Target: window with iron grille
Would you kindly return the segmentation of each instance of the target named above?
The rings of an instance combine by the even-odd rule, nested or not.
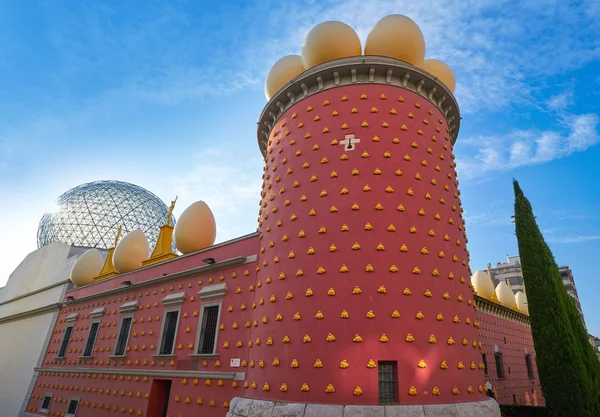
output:
[[[482,353],[482,361],[484,365],[484,375],[488,375],[487,357],[485,353]]]
[[[121,326],[119,331],[119,335],[116,346],[114,354],[116,356],[121,356],[125,355],[126,346],[127,344],[131,326],[132,321],[132,317],[124,317],[121,322]]]
[[[383,361],[378,363],[378,377],[379,399],[380,403],[398,403],[397,386],[397,361]]]
[[[163,330],[162,337],[159,354],[170,355],[172,354],[175,340],[179,312],[178,310],[177,310],[175,311],[170,311],[166,313]]]
[[[67,410],[65,414],[65,417],[74,417],[77,411],[79,403],[79,399],[71,399],[68,404]]]
[[[65,333],[59,351],[58,357],[65,357],[66,352],[70,337],[72,333],[73,327],[74,326],[69,326],[65,329]]]
[[[220,304],[217,305],[203,306],[201,326],[198,348],[198,354],[214,354],[216,349],[216,339],[219,316]]]
[[[530,354],[529,353],[525,355],[528,377],[530,379],[534,379],[535,377],[533,367],[532,359]]]
[[[42,400],[42,402],[39,408],[39,411],[45,412],[43,411],[48,411],[50,404],[51,404],[52,396],[51,394],[45,394]]]
[[[83,356],[88,357],[92,355],[92,353],[96,340],[98,332],[99,326],[99,322],[94,322],[91,326],[86,344],[84,351]]]
[[[497,375],[499,379],[504,379],[505,377],[503,362],[503,358],[502,353],[498,352],[496,353],[495,354],[495,358]]]

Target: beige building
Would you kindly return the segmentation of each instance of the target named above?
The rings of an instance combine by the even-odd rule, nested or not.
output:
[[[507,262],[498,262],[495,268],[491,268],[492,278],[495,285],[504,280],[515,292],[525,290],[523,275],[519,256],[507,256]],[[559,269],[564,286],[569,294],[574,300],[578,310],[583,316],[583,314],[572,271],[568,266],[559,266]]]
[[[495,268],[492,268],[490,263],[488,266],[490,268],[494,285],[496,285],[500,282],[505,282],[510,285],[514,292],[525,290],[523,275],[519,256],[507,256],[507,262],[501,262],[497,263]],[[568,266],[559,266],[559,270],[561,274],[562,281],[569,295],[572,297],[585,325],[583,313],[577,291],[572,271]],[[595,349],[600,359],[600,338],[588,334],[590,343]]]
[[[24,415],[24,399],[28,398],[31,388],[30,384],[34,381],[34,368],[40,366],[43,355],[47,348],[51,329],[54,328],[56,318],[66,290],[72,286],[69,277],[72,266],[76,260],[87,248],[72,247],[61,243],[53,242],[31,253],[24,259],[10,276],[6,286],[0,288],[0,365],[0,416],[12,416]]]

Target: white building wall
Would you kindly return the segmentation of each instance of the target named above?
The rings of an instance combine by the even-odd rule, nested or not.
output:
[[[51,331],[66,290],[71,285],[69,279],[72,266],[78,257],[85,252],[86,248],[76,248],[60,243],[51,243],[28,255],[10,276],[6,286],[0,289],[0,417],[16,417],[22,413],[25,399],[29,398],[34,368],[41,365],[42,353],[46,350]]]
[[[52,328],[58,309],[43,314],[31,316],[12,321],[0,323],[0,344],[1,360],[0,385],[0,417],[17,417],[24,402],[25,396],[29,394],[29,389],[34,370],[37,366],[50,329]]]
[[[58,303],[63,299],[64,287],[69,283],[65,280],[57,286],[47,287],[48,289],[43,291],[31,294],[31,295],[16,299],[10,302],[4,304],[0,304],[0,327],[3,326],[1,322],[3,318],[7,318],[11,316],[30,313],[37,309],[42,309]]]
[[[0,303],[5,302],[30,293],[57,283],[69,279],[71,267],[79,256],[87,249],[83,248],[74,248],[61,243],[53,242],[31,253],[21,262],[10,276],[6,286],[0,289]]]

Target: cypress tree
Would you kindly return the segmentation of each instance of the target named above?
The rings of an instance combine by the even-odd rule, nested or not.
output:
[[[593,414],[595,416],[600,416],[600,361],[597,355],[589,341],[588,334],[583,321],[582,316],[577,308],[573,299],[567,292],[566,296],[567,312],[570,318],[571,325],[576,337],[578,345],[583,355],[584,367],[587,371],[590,385],[588,391],[591,397]]]
[[[542,391],[551,415],[565,417],[591,417],[597,415],[598,394],[594,381],[586,368],[587,356],[581,345],[581,333],[573,321],[573,312],[569,305],[568,294],[563,284],[557,264],[537,225],[530,203],[524,195],[517,181],[513,181],[515,196],[515,221],[519,252],[525,285],[526,286],[531,328],[536,354],[536,358]]]

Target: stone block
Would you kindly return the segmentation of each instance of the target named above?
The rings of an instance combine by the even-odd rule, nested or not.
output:
[[[237,417],[248,417],[249,415],[253,400],[241,397],[235,397],[230,403],[230,409],[229,407],[230,412],[234,414]]]
[[[230,401],[229,406],[229,411],[232,412],[234,411],[240,399],[240,397],[235,397]]]
[[[274,406],[274,402],[269,401],[253,400],[250,410],[247,417],[271,417],[272,411]]]
[[[305,413],[306,404],[294,403],[287,403],[279,402],[274,405],[271,416],[274,417],[303,417]]]
[[[500,417],[501,413],[499,405],[494,398],[490,398],[487,400],[479,403],[481,407],[482,411],[482,415],[486,416],[495,417]]]
[[[424,410],[422,405],[399,405],[397,406],[385,406],[385,417],[424,417],[425,415]]]
[[[485,414],[483,408],[482,410],[482,405],[478,402],[474,402],[472,403],[459,403],[455,404],[457,412],[459,416],[470,417],[486,417],[489,415]]]
[[[425,417],[464,417],[458,413],[455,404],[436,404],[434,405],[425,405],[423,406]]]
[[[306,407],[304,417],[344,417],[344,406],[340,405],[330,405],[312,404],[308,404]]]
[[[384,406],[351,406],[349,405],[344,407],[344,417],[385,417],[385,410]]]
[[[472,417],[500,417],[501,415],[499,407],[497,402],[492,399],[479,402],[463,403],[459,403],[455,404],[457,411],[459,416]]]

